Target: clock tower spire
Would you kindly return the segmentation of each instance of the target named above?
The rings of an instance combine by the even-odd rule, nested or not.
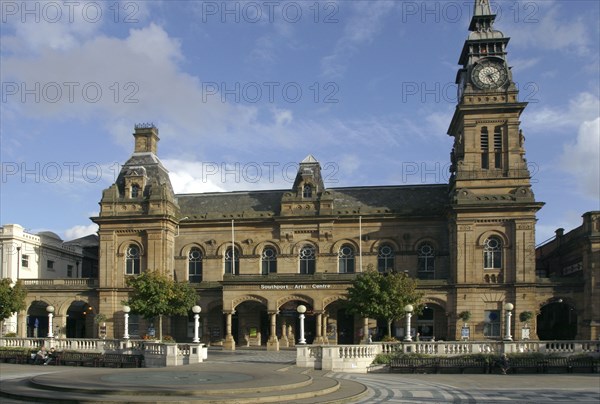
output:
[[[520,117],[527,104],[518,100],[518,90],[513,80],[512,73],[507,61],[507,46],[510,39],[494,27],[496,16],[492,13],[489,0],[475,0],[473,14],[469,27],[470,34],[464,44],[459,60],[460,67],[455,81],[458,87],[458,101],[448,134],[454,138],[454,145],[451,156],[451,186],[454,204],[467,204],[475,200],[496,201],[506,203],[520,201],[534,202],[534,196],[531,190],[530,175],[525,157],[524,137],[520,128]]]
[[[513,79],[507,56],[508,37],[494,27],[495,18],[488,0],[474,0],[474,11],[469,27],[470,32],[461,52],[456,82],[459,91],[457,104],[448,132],[454,139],[451,157],[451,167],[449,211],[449,242],[454,251],[451,255],[452,277],[456,283],[457,295],[464,296],[452,310],[458,312],[476,307],[480,310],[497,310],[507,300],[519,307],[535,307],[535,301],[527,288],[535,282],[535,233],[536,213],[544,204],[535,200],[531,185],[531,177],[525,157],[524,137],[520,127],[520,118],[528,103],[518,102],[518,90]],[[485,301],[480,300],[482,294],[496,297]],[[489,261],[492,256],[498,261]],[[479,295],[471,294],[475,289]]]

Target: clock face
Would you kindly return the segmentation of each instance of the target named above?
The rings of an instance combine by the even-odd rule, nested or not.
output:
[[[475,66],[472,73],[472,78],[475,85],[482,89],[493,89],[502,86],[506,81],[508,77],[506,69],[502,63],[490,61],[483,61]]]

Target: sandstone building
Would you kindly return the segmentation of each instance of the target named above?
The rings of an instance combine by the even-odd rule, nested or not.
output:
[[[319,162],[311,155],[301,162],[292,188],[283,190],[192,194],[174,194],[167,170],[158,157],[159,130],[153,125],[136,125],[134,151],[113,185],[102,193],[99,215],[91,219],[99,225],[99,276],[90,289],[73,291],[71,295],[30,285],[37,298],[57,307],[57,321],[62,323],[72,300],[84,300],[94,312],[106,315],[108,337],[123,336],[122,301],[127,300],[126,278],[151,270],[161,271],[179,281],[190,281],[198,291],[202,340],[234,349],[236,344],[265,344],[272,349],[295,344],[299,303],[307,306],[307,342],[355,343],[365,339],[363,321],[345,311],[345,291],[356,274],[371,267],[380,271],[400,271],[419,279],[426,307],[412,325],[422,338],[460,339],[464,322],[457,316],[466,310],[473,314],[467,325],[471,339],[502,339],[506,302],[514,304],[513,328],[515,338],[538,338],[536,314],[541,313],[545,338],[556,338],[545,312],[572,309],[568,337],[585,339],[598,337],[600,314],[591,301],[598,293],[598,212],[587,214],[585,227],[594,251],[581,246],[582,269],[565,284],[565,278],[541,277],[536,268],[535,229],[537,211],[544,205],[534,199],[519,120],[527,104],[520,101],[507,57],[508,38],[495,28],[488,0],[476,0],[468,37],[460,54],[457,78],[459,100],[447,133],[455,140],[451,152],[451,177],[448,184],[404,186],[359,186],[347,188],[325,188]],[[192,336],[191,317],[168,320],[165,332],[181,342]],[[132,314],[130,332],[142,336],[151,323]],[[533,312],[529,335],[523,333],[518,313]],[[377,338],[377,322],[371,319],[368,325]],[[540,262],[554,263],[544,255],[551,246],[544,249]],[[406,331],[398,324],[395,334],[401,337]]]

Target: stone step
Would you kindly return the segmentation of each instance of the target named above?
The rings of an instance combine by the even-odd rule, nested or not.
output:
[[[97,369],[89,368],[3,381],[0,386],[0,396],[16,400],[25,400],[31,402],[63,403],[78,402],[92,403],[159,402],[232,404],[269,403],[344,403],[353,401],[363,395],[366,389],[363,385],[352,381],[335,379],[326,376],[326,372],[310,370],[293,366],[279,366],[236,364],[225,366],[190,366],[157,370],[153,369]],[[222,383],[212,383],[210,374],[217,380],[222,375]],[[202,381],[198,378],[208,374],[207,380]]]

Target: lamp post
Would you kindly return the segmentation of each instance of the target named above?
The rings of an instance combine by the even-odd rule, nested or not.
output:
[[[406,330],[405,334],[404,341],[410,342],[412,341],[411,332],[411,319],[414,308],[412,305],[409,304],[404,307],[404,310],[406,314]]]
[[[511,335],[511,322],[512,310],[514,309],[514,305],[511,303],[506,303],[504,306],[506,317],[505,316],[506,328],[506,333],[504,339],[506,341],[512,341],[513,339]]]
[[[53,332],[53,314],[55,310],[55,308],[51,305],[50,305],[46,307],[46,310],[48,314],[48,332],[47,336],[48,338],[52,338],[54,337]]]
[[[198,343],[200,342],[199,337],[199,314],[201,311],[201,307],[197,305],[196,305],[192,307],[192,311],[194,314],[194,336],[193,341],[194,343]]]
[[[300,304],[297,308],[297,312],[299,313],[300,327],[300,335],[298,343],[301,344],[306,344],[306,341],[304,337],[304,320],[305,316],[304,314],[307,310],[306,306]]]
[[[129,335],[128,324],[129,313],[131,310],[132,309],[128,306],[126,305],[122,307],[124,314],[124,333],[123,338],[125,339],[129,339]]]

